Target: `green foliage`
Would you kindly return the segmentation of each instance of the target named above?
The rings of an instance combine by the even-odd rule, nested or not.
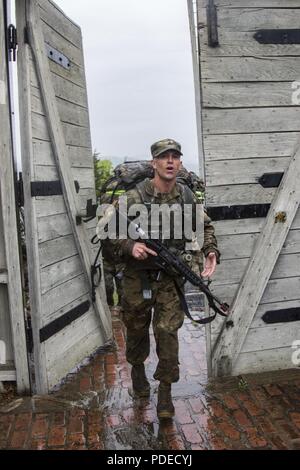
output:
[[[239,390],[243,391],[248,389],[249,386],[247,382],[244,378],[241,378],[238,383],[238,386]]]
[[[99,158],[99,154],[95,151],[93,155],[94,163],[95,180],[96,192],[98,198],[101,189],[103,185],[106,181],[112,174],[113,170],[113,166],[111,161],[110,160],[102,159]]]

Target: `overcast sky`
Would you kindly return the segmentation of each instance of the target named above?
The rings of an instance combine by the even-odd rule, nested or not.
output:
[[[59,7],[82,28],[88,90],[93,147],[105,157],[150,158],[150,145],[155,141],[165,137],[177,139],[182,145],[185,163],[192,169],[197,169],[197,146],[192,63],[187,6],[187,0],[55,0]]]

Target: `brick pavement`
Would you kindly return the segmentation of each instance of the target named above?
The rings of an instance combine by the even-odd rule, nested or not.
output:
[[[101,351],[76,373],[70,374],[62,387],[46,397],[31,397],[19,398],[0,409],[0,449],[107,449],[111,450],[136,449],[178,449],[300,449],[300,370],[294,370],[277,373],[244,376],[244,382],[240,382],[240,377],[217,381],[212,384],[207,383],[204,329],[187,320],[180,332],[180,344],[181,379],[173,388],[176,415],[174,419],[159,424],[156,414],[157,389],[158,383],[151,379],[156,363],[153,341],[150,356],[145,366],[151,382],[151,396],[149,400],[132,400],[128,392],[130,385],[130,369],[125,358],[124,326],[116,315],[113,320],[115,347],[108,350]]]

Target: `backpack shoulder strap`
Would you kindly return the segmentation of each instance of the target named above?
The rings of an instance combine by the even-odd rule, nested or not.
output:
[[[195,201],[195,199],[193,191],[186,185],[179,182],[177,182],[177,183],[180,188],[183,200],[183,204],[193,204]]]
[[[146,204],[151,202],[151,196],[147,193],[145,189],[146,187],[146,180],[139,182],[135,187],[140,196],[141,200],[142,203],[148,205]]]

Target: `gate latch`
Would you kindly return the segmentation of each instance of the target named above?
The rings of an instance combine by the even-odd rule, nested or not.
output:
[[[17,38],[17,31],[16,27],[12,24],[11,23],[8,27],[7,32],[7,36],[8,54],[8,58],[10,62],[15,62],[16,60],[16,54],[18,45]]]

